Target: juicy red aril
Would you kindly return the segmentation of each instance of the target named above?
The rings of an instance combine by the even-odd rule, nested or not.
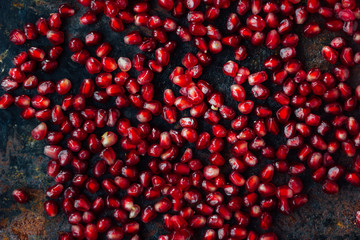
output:
[[[29,198],[28,197],[27,193],[24,191],[20,189],[15,189],[12,193],[13,199],[17,202],[22,204],[27,202]]]
[[[64,33],[60,31],[53,30],[49,30],[47,33],[47,39],[54,45],[59,45],[63,43],[64,41]]]
[[[73,38],[69,41],[68,45],[69,49],[73,52],[75,52],[79,51],[83,49],[83,41],[82,43],[81,39],[77,38]]]
[[[22,45],[24,44],[26,40],[26,36],[25,36],[24,32],[19,29],[15,29],[11,31],[9,36],[9,40],[16,45]]]
[[[100,72],[102,67],[101,63],[96,59],[92,57],[91,57],[87,59],[86,63],[86,67],[87,71],[91,74],[95,74]]]
[[[61,4],[58,9],[58,11],[61,17],[70,17],[74,15],[75,13],[75,11],[70,5],[66,4]]]
[[[51,200],[47,200],[44,204],[44,208],[47,215],[51,217],[55,217],[57,215],[58,211],[58,207],[55,201]]]
[[[337,62],[338,58],[338,52],[331,48],[332,47],[325,46],[322,50],[322,54],[325,60],[326,60],[332,64],[335,64]]]
[[[303,32],[306,37],[313,37],[317,35],[321,32],[321,30],[320,26],[316,23],[309,23],[304,26]]]
[[[247,26],[253,31],[262,31],[265,27],[265,21],[258,15],[252,15],[248,17],[246,21]]]
[[[85,37],[85,44],[88,46],[93,46],[97,45],[101,42],[102,38],[102,37],[101,33],[100,33],[96,31],[92,31],[88,33]]]
[[[84,25],[94,24],[97,20],[96,14],[91,11],[88,11],[84,13],[80,18],[80,23]]]
[[[37,22],[35,23],[37,30],[40,35],[45,36],[49,30],[49,28],[47,20],[44,18],[39,18]]]
[[[24,31],[26,39],[29,40],[35,40],[38,36],[38,34],[35,24],[31,23],[27,23],[24,27]]]

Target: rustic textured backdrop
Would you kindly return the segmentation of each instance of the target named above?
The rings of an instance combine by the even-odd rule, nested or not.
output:
[[[48,159],[42,155],[44,142],[36,142],[30,136],[30,131],[37,124],[35,120],[26,121],[19,118],[20,110],[12,106],[9,110],[0,112],[0,239],[57,239],[57,233],[68,230],[69,226],[63,213],[52,219],[45,216],[42,207],[42,203],[45,199],[44,191],[52,184],[52,180],[44,174]],[[272,229],[282,239],[294,240],[299,239],[360,239],[360,230],[355,223],[355,212],[360,209],[360,190],[342,182],[340,192],[334,196],[329,196],[322,193],[320,185],[309,181],[310,173],[306,172],[303,176],[306,191],[310,199],[309,203],[289,216],[276,215]],[[52,12],[56,11],[59,0],[2,0],[0,6],[0,79],[5,76],[12,65],[11,60],[15,54],[31,45],[49,45],[44,40],[18,47],[10,44],[7,37],[12,28],[21,28],[26,22],[34,22],[40,17],[47,17]],[[323,45],[328,44],[333,34],[325,33],[314,39],[301,41],[298,52],[301,57],[307,59],[307,66],[319,66],[325,71],[328,67],[327,63],[321,59],[320,52]],[[233,81],[223,75],[221,69],[223,64],[233,56],[230,50],[225,50],[222,56],[218,56],[210,69],[205,69],[203,78],[215,83],[217,89],[225,93],[227,103],[233,105],[229,96],[229,87]],[[60,68],[52,75],[41,75],[44,80],[56,80],[67,77],[74,81],[75,88],[82,79],[89,76],[84,70],[68,60],[69,53],[65,53],[60,64]],[[124,45],[122,41],[123,34],[116,34],[109,31],[106,20],[102,19],[101,23],[98,23],[91,28],[100,29],[106,34],[106,40],[117,46],[113,56],[131,56],[139,50],[134,47],[118,48]],[[265,57],[269,56],[270,51],[261,48],[249,51],[251,56],[243,63],[253,71],[262,69],[261,64]],[[83,36],[90,28],[81,26],[79,26],[77,15],[70,20],[65,21],[68,37]],[[12,189],[24,186],[30,194],[30,202],[24,205],[16,204],[11,197]],[[156,227],[149,231],[153,225],[143,226],[142,236],[146,239],[154,239],[158,232],[162,232],[159,223],[155,223]],[[168,77],[169,69],[163,74],[158,77],[155,83],[159,90],[169,85]],[[185,44],[176,51],[178,58],[172,59],[171,66],[178,64],[181,56],[186,52],[192,49],[189,44]],[[358,68],[353,71],[352,83],[355,85],[360,75],[360,69]],[[350,162],[341,156],[337,156],[339,161]],[[223,16],[227,16],[228,12],[224,12]],[[223,24],[225,19],[219,23]]]

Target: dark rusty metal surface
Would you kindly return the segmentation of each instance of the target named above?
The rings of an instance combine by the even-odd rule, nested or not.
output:
[[[41,205],[45,199],[44,191],[52,184],[52,179],[46,176],[45,170],[48,159],[42,154],[45,143],[34,141],[30,136],[30,131],[36,124],[36,120],[28,121],[22,120],[19,116],[20,111],[12,106],[9,110],[0,112],[0,239],[6,240],[15,239],[57,239],[58,232],[66,231],[69,227],[63,213],[52,219],[45,216]],[[300,177],[304,180],[305,191],[310,196],[308,204],[288,216],[276,214],[272,230],[282,239],[294,240],[299,239],[360,239],[360,230],[355,222],[355,212],[360,209],[360,190],[342,182],[340,192],[334,196],[325,195],[321,190],[321,185],[313,183],[310,179],[310,172],[308,171]],[[56,11],[59,0],[2,0],[0,6],[0,78],[4,77],[11,66],[11,60],[14,55],[25,48],[11,45],[7,39],[11,29],[21,27],[27,22],[35,22],[38,17],[46,17],[52,12]],[[222,74],[222,65],[228,60],[234,58],[230,49],[225,49],[221,56],[217,56],[210,68],[205,68],[203,78],[214,84],[215,88],[224,93],[227,104],[236,106],[229,95],[229,86],[233,83],[232,79]],[[327,70],[330,66],[321,59],[321,49],[323,45],[328,44],[334,34],[324,33],[318,37],[306,40],[302,39],[297,50],[300,57],[307,60],[307,67],[318,66],[323,70]],[[70,55],[67,51],[61,60],[59,69],[52,75],[41,74],[41,79],[48,80],[56,80],[66,77],[71,79],[76,88],[83,78],[90,77],[84,69],[68,60]],[[115,47],[113,57],[126,56],[130,57],[140,50],[135,47],[124,47],[122,40],[124,33],[119,34],[111,32],[107,26],[107,20],[103,19],[90,29],[98,29],[105,33],[105,40],[111,42]],[[182,56],[189,51],[195,52],[187,42],[180,47],[171,61],[171,66],[155,79],[155,86],[159,89],[171,87],[167,78],[171,68],[179,64]],[[242,63],[252,71],[262,70],[262,61],[272,52],[264,48],[250,49],[249,57]],[[78,25],[79,12],[74,18],[65,21],[67,32],[67,38],[84,35],[90,28]],[[141,234],[144,239],[152,239],[164,232],[160,220],[153,223],[141,226]],[[26,188],[30,195],[31,201],[24,205],[16,204],[11,197],[12,190],[19,187]],[[356,85],[360,76],[360,68],[358,67],[353,71],[352,84]],[[44,41],[36,41],[36,43],[26,43],[26,47],[33,44],[41,46],[49,44]],[[125,111],[124,115],[134,120],[134,111]],[[336,156],[338,161],[349,164],[349,160],[341,156]],[[154,118],[154,124],[158,124],[162,129],[168,129],[169,125],[162,125]],[[278,145],[284,140],[280,137],[276,137],[273,142]],[[279,183],[286,180],[285,175],[278,178]],[[293,153],[288,161],[295,161],[296,157]],[[224,17],[216,25],[224,24]],[[135,27],[129,27],[126,32],[132,31]],[[227,16],[229,9],[221,14]],[[199,153],[205,158],[207,153]],[[270,101],[266,103],[275,106]],[[260,166],[267,162],[263,160]],[[274,88],[267,83],[267,87]],[[204,129],[209,127],[200,125]]]

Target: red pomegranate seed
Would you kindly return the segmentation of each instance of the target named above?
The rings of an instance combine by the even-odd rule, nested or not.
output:
[[[267,33],[266,39],[265,42],[266,46],[270,49],[274,49],[279,46],[280,42],[280,37],[277,31],[275,30],[271,30],[271,31]]]
[[[58,9],[58,11],[61,17],[70,17],[74,15],[75,13],[75,11],[70,5],[66,4],[61,4]]]
[[[331,194],[335,194],[339,191],[339,187],[338,187],[337,183],[334,182],[330,180],[325,180],[322,186],[322,190],[326,193]]]
[[[25,33],[21,30],[19,29],[15,29],[11,31],[9,35],[9,40],[16,45],[23,45],[25,43],[26,39]]]
[[[27,40],[35,40],[38,36],[38,34],[35,24],[31,23],[27,23],[26,25],[25,23],[24,30],[25,36]]]
[[[97,18],[96,14],[91,11],[88,11],[84,13],[80,18],[80,23],[84,25],[88,25],[93,24],[97,22]]]
[[[321,32],[321,30],[320,26],[316,23],[309,23],[305,25],[303,31],[304,35],[309,38],[313,37],[317,35]]]
[[[335,64],[337,62],[338,58],[338,52],[331,48],[332,47],[325,46],[322,50],[322,54],[325,60],[332,64]]]
[[[57,215],[58,211],[58,207],[55,201],[51,200],[47,200],[46,202],[45,200],[44,207],[45,211],[47,215],[51,217],[55,217]]]
[[[159,5],[159,6],[163,8],[168,11],[172,10],[174,6],[174,1],[172,0],[159,0],[157,1]]]
[[[28,197],[27,193],[24,191],[20,189],[15,189],[14,191],[13,189],[12,195],[13,199],[17,202],[22,204],[27,202],[29,198]]]
[[[81,39],[77,38],[73,38],[69,41],[68,45],[69,49],[73,52],[77,52],[83,49],[83,41],[82,43]]]
[[[44,18],[39,18],[37,22],[35,23],[37,30],[37,31],[40,35],[45,36],[49,30],[49,28],[47,20]]]

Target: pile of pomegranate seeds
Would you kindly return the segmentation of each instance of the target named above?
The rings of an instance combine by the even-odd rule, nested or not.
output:
[[[133,240],[141,239],[141,227],[159,217],[168,234],[159,236],[158,240],[203,239],[225,239],[272,240],[277,238],[276,233],[270,232],[274,210],[287,215],[308,202],[300,175],[310,168],[313,181],[320,183],[325,193],[336,194],[339,190],[338,182],[343,179],[355,186],[360,186],[360,156],[356,153],[360,146],[360,124],[354,116],[360,96],[360,86],[353,89],[349,81],[351,69],[360,62],[360,53],[353,50],[360,42],[360,5],[354,0],[308,0],[304,6],[299,0],[265,1],[257,0],[162,0],[131,3],[126,0],[76,0],[87,10],[80,18],[80,24],[92,26],[103,15],[108,18],[110,28],[115,32],[122,32],[130,26],[135,30],[122,35],[125,45],[136,45],[142,53],[131,56],[111,56],[114,46],[104,40],[101,32],[91,31],[85,36],[67,39],[63,19],[75,15],[74,7],[64,3],[47,18],[42,18],[10,33],[9,40],[17,46],[44,36],[53,46],[47,51],[39,47],[29,47],[14,57],[13,66],[0,84],[6,93],[0,97],[0,109],[6,109],[13,104],[22,109],[21,116],[24,120],[35,118],[41,123],[30,133],[35,140],[46,140],[44,154],[49,157],[47,172],[57,182],[45,191],[48,199],[44,204],[45,211],[51,217],[56,216],[60,209],[67,215],[72,231],[60,235],[59,240],[104,238],[115,240],[126,238]],[[324,73],[316,66],[306,70],[296,54],[304,50],[296,47],[301,39],[315,37],[325,30],[339,34],[321,50],[324,60],[335,66]],[[92,77],[83,80],[79,89],[70,94],[74,80],[65,78],[54,81],[41,81],[36,75],[38,69],[49,74],[58,68],[60,56],[66,47],[73,52],[70,60],[85,68]],[[217,86],[201,79],[203,71],[213,66],[212,60],[226,48],[233,48],[233,55],[223,66],[223,73],[235,81],[228,92],[218,92]],[[167,69],[175,48],[181,48],[183,42],[190,42],[198,51],[186,53],[168,77],[175,88],[171,89],[156,88],[157,75]],[[248,57],[247,44],[267,47],[273,53],[264,62],[262,71],[252,72],[241,64]],[[351,166],[341,166],[334,156],[338,152],[354,160]],[[223,9],[232,9],[223,27],[215,27]],[[13,192],[14,199],[20,203],[29,201],[25,191],[18,189]],[[154,125],[152,118],[160,118],[172,128],[166,132]],[[121,115],[124,108],[136,109],[136,122]],[[234,110],[224,99],[230,93],[239,108]],[[272,179],[281,174],[287,177],[283,185],[275,185]],[[277,146],[272,140],[274,136],[283,136],[283,144]],[[167,12],[165,17],[153,15],[155,8]],[[321,16],[324,25],[312,20],[315,15]],[[27,95],[16,94],[21,87],[27,90]],[[106,109],[95,108],[94,102],[101,106],[111,106]],[[360,212],[353,213],[360,225]],[[206,158],[200,156],[199,151],[208,153]],[[57,105],[52,97],[62,98]],[[162,96],[161,101],[155,100],[157,96]],[[187,23],[180,26],[180,19]]]

